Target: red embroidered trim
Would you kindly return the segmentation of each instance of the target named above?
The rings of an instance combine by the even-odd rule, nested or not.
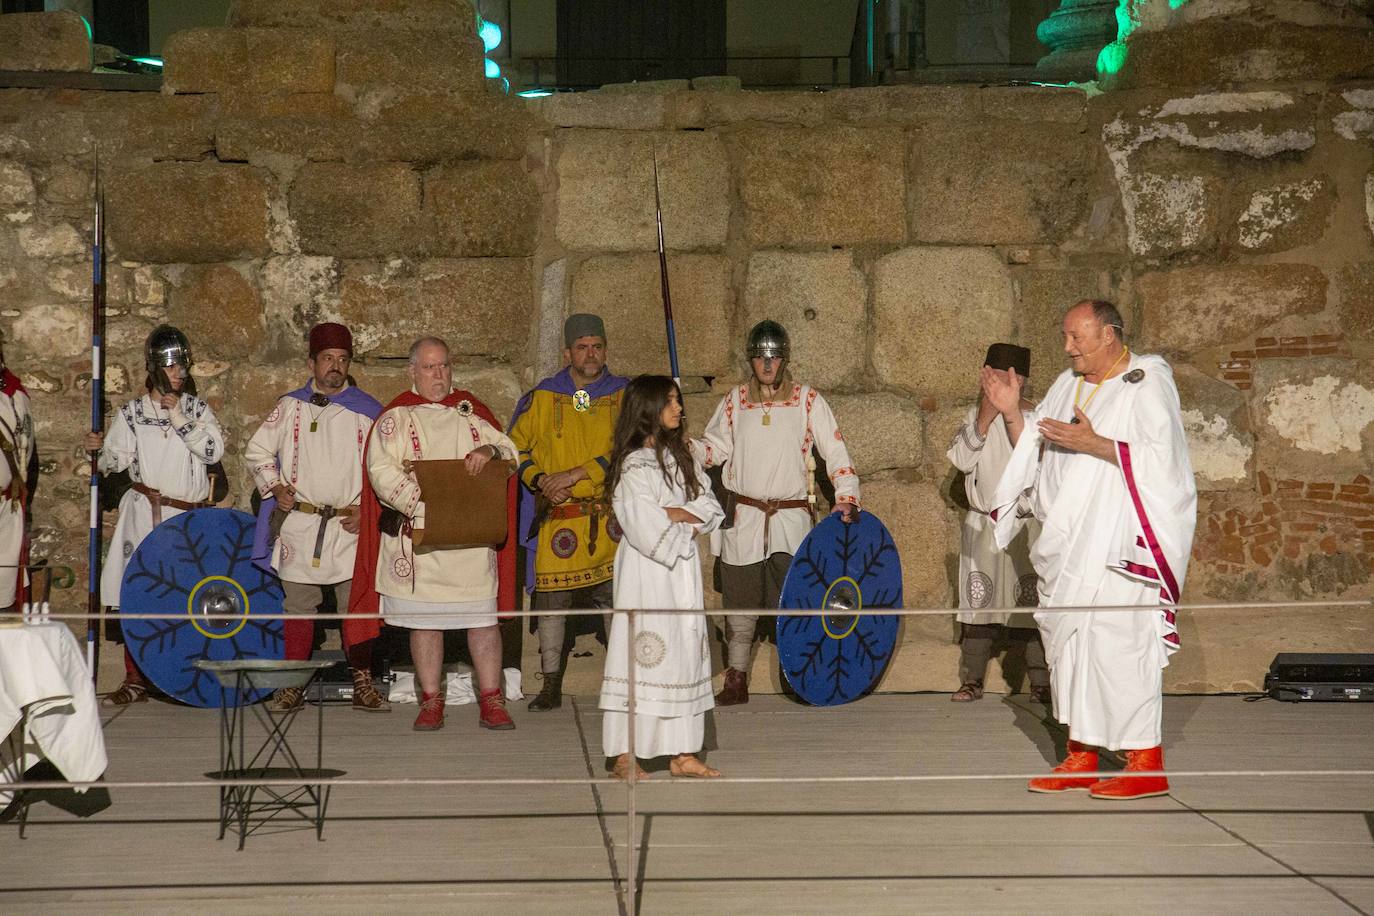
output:
[[[774,401],[759,403],[751,402],[748,398],[748,383],[739,387],[739,398],[742,409],[760,409],[765,406],[772,408],[797,406],[800,402],[801,385],[796,382],[788,399],[782,402]],[[813,389],[810,393],[807,406],[809,411],[811,399],[813,401],[816,393]]]

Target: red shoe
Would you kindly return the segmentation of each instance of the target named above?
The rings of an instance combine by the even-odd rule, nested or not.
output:
[[[1068,754],[1065,760],[1051,771],[1058,773],[1091,772],[1098,769],[1098,754],[1096,750],[1071,739],[1068,743]],[[1096,776],[1078,778],[1044,777],[1029,780],[1028,791],[1040,793],[1056,793],[1075,790],[1087,790],[1100,783]]]
[[[1112,800],[1125,800],[1166,795],[1170,792],[1167,778],[1162,776],[1135,777],[1120,776],[1095,782],[1090,789],[1091,797]],[[1124,771],[1160,771],[1164,769],[1162,746],[1141,750],[1126,750],[1127,764]]]
[[[412,728],[417,731],[442,729],[444,722],[444,696],[442,691],[434,694],[421,693],[420,710]]]
[[[480,709],[479,724],[484,728],[500,730],[514,729],[515,725],[505,708],[505,699],[500,689],[482,690],[479,696],[479,705]]]

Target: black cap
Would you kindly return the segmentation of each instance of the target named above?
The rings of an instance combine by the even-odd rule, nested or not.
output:
[[[985,361],[985,365],[997,370],[1014,369],[1021,377],[1029,378],[1030,372],[1030,360],[1031,354],[1029,349],[1009,343],[995,343],[989,347]]]

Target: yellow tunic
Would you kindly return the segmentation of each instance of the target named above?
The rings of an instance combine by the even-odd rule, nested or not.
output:
[[[575,410],[572,397],[537,388],[530,396],[530,407],[514,422],[509,435],[519,451],[519,473],[522,485],[537,493],[534,481],[538,475],[557,473],[581,466],[588,477],[576,483],[567,502],[551,509],[540,526],[535,561],[535,588],[539,591],[561,591],[590,586],[611,579],[620,532],[611,519],[603,488],[623,390],[592,400],[584,411]],[[593,510],[596,514],[596,531],[593,539]],[[557,517],[583,511],[572,517]]]

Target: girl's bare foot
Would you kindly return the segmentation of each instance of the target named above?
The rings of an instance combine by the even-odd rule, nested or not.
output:
[[[721,772],[708,766],[693,754],[688,753],[675,756],[670,763],[670,773],[675,777],[702,778],[717,778],[721,776]]]
[[[645,771],[642,767],[638,765],[637,761],[633,761],[629,752],[619,756],[616,761],[612,770],[612,775],[616,778],[622,780],[628,780],[630,766],[633,763],[637,771],[637,779],[641,780],[650,778],[649,773]]]

